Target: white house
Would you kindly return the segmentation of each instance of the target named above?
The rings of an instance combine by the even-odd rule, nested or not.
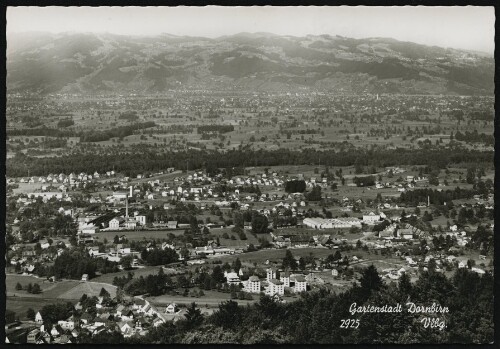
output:
[[[119,229],[120,224],[121,220],[117,217],[113,218],[113,219],[109,221],[109,228],[112,229]]]
[[[177,307],[176,303],[171,303],[170,305],[166,307],[165,312],[168,314],[172,314],[176,313],[178,308]]]
[[[276,279],[271,279],[270,281],[269,279],[269,284],[267,289],[266,292],[269,295],[273,295],[277,294],[280,295],[284,295],[284,283]]]
[[[245,286],[245,290],[250,293],[260,293],[261,289],[261,283],[259,277],[254,275],[249,278]]]
[[[297,276],[295,279],[295,283],[294,290],[296,293],[303,292],[307,290],[307,282],[304,276]]]
[[[290,273],[288,271],[284,271],[286,272],[280,273],[280,281],[283,283],[284,287],[290,287]]]
[[[138,215],[136,216],[135,217],[136,221],[142,226],[146,225],[146,216],[142,215]]]
[[[36,316],[35,314],[35,321],[37,324],[41,324],[43,323],[43,319],[40,312],[37,312]]]
[[[234,272],[229,272],[225,271],[224,274],[224,275],[226,278],[226,282],[229,284],[239,284],[240,282],[239,276]]]
[[[51,330],[50,333],[52,337],[55,337],[60,335],[59,331],[58,330],[55,325],[53,325]]]
[[[267,271],[267,278],[266,278],[268,282],[273,279],[276,279],[277,273],[276,275],[277,270],[274,268],[268,268]]]
[[[372,225],[375,224],[380,221],[380,215],[371,212],[367,215],[363,215],[363,223]]]
[[[95,234],[99,232],[99,228],[93,225],[88,225],[83,227],[82,227],[80,231],[82,235],[83,234]]]

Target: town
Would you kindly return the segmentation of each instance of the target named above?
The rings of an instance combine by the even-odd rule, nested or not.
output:
[[[9,6],[7,13],[5,144],[6,151],[5,192],[5,342],[12,344],[224,344],[243,345],[266,344],[482,344],[494,342],[495,110],[494,8],[490,6],[438,7],[261,6],[67,7]],[[477,46],[491,40],[487,50]]]
[[[455,169],[447,169],[438,175],[438,184],[431,183],[421,167],[383,167],[368,175],[355,175],[356,167],[340,168],[291,166],[286,169],[280,168],[245,168],[241,175],[209,174],[205,171],[185,171],[169,168],[162,172],[125,176],[113,170],[89,173],[49,174],[45,176],[9,178],[8,217],[12,222],[7,231],[8,254],[7,285],[8,308],[13,318],[22,320],[11,334],[25,336],[27,343],[77,343],[81,340],[115,328],[125,338],[146,335],[151,328],[166,322],[181,320],[194,300],[206,315],[211,315],[220,303],[229,300],[244,304],[258,301],[261,295],[268,295],[278,303],[294,302],[301,293],[323,288],[335,290],[347,289],[368,265],[375,265],[386,284],[397,282],[404,273],[414,282],[421,272],[432,270],[449,276],[462,267],[480,275],[492,270],[493,226],[493,168],[488,168],[471,174]],[[55,301],[56,305],[40,307],[39,299]],[[58,307],[69,307],[71,315]]]

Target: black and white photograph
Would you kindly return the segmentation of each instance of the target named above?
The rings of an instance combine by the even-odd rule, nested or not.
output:
[[[495,8],[491,6],[207,6],[6,6],[5,148],[5,344],[282,344],[490,344],[494,343]]]

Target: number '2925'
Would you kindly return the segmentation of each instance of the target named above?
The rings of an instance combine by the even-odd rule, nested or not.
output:
[[[341,321],[340,328],[349,329],[347,328],[352,328],[356,329],[359,327],[360,323],[358,319],[341,319]]]

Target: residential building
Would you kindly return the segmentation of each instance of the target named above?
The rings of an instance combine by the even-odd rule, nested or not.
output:
[[[381,217],[380,216],[379,214],[376,214],[372,212],[371,212],[367,215],[363,215],[363,223],[371,225],[375,224],[379,222]]]
[[[258,276],[252,275],[248,280],[245,287],[245,290],[250,293],[260,293],[261,289],[261,282]]]
[[[226,282],[229,284],[239,284],[240,282],[239,276],[234,272],[229,272],[225,271],[224,274],[226,278]]]
[[[277,269],[273,267],[267,269],[267,276],[266,278],[268,282],[273,279],[276,279],[277,275]]]
[[[284,287],[290,287],[290,273],[287,271],[282,272],[284,273],[280,273],[280,281],[283,283]]]
[[[276,279],[270,279],[269,282],[268,287],[266,291],[267,294],[272,295],[278,294],[279,295],[284,295],[284,283]]]
[[[173,314],[177,312],[178,308],[176,304],[177,303],[171,303],[170,305],[166,307],[165,312],[168,314]]]
[[[304,276],[297,276],[295,279],[294,291],[297,293],[306,291],[307,289],[307,282]]]

